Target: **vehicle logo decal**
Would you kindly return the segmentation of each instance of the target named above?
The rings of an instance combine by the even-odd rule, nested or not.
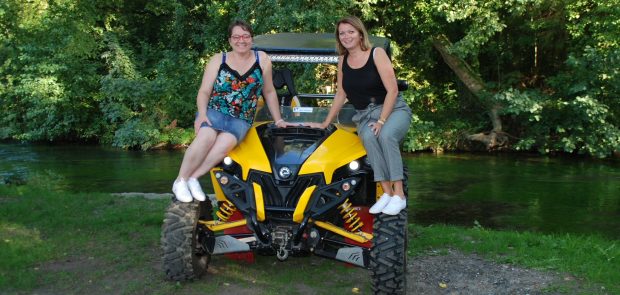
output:
[[[285,167],[280,168],[279,173],[279,175],[280,177],[285,179],[291,176],[291,172],[290,168],[289,168],[285,166]]]

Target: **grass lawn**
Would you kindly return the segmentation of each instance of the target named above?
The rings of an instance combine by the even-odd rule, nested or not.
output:
[[[232,262],[222,257],[214,257],[207,278],[191,283],[173,283],[165,280],[160,267],[159,239],[164,210],[170,200],[152,200],[111,196],[107,194],[70,194],[56,191],[52,181],[35,179],[25,186],[0,186],[0,293],[156,294],[180,293],[184,294],[222,292],[233,294],[292,294],[306,290],[321,294],[339,294],[355,292],[357,287],[361,293],[369,293],[370,285],[367,272],[358,268],[347,267],[341,263],[325,259],[308,257],[294,258],[282,264],[273,257],[257,257],[255,263]],[[457,249],[467,253],[473,252],[499,262],[570,274],[598,289],[602,286],[611,294],[620,293],[620,241],[591,236],[561,235],[545,235],[536,233],[495,231],[479,227],[467,228],[438,225],[424,227],[410,225],[410,240],[408,252],[410,256],[424,255],[431,250],[441,253],[445,249]]]

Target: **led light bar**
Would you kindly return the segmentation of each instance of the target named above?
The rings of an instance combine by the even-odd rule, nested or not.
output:
[[[268,54],[273,62],[289,62],[312,63],[338,63],[338,56],[328,55],[312,55],[290,54]]]

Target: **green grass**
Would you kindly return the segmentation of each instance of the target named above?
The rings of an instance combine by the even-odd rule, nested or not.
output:
[[[359,288],[363,294],[369,293],[370,285],[367,272],[356,268],[345,267],[342,263],[319,258],[290,258],[296,260],[280,263],[273,257],[257,256],[255,264],[233,262],[222,257],[214,258],[207,278],[190,283],[174,283],[164,280],[159,263],[159,239],[164,210],[169,201],[117,197],[106,194],[70,194],[57,191],[49,179],[35,179],[26,186],[0,186],[0,293],[38,291],[43,293],[154,294],[213,292],[222,291],[235,294],[235,288],[269,294],[295,294],[308,289],[319,294],[337,294],[350,293],[353,287]],[[440,254],[447,249],[458,249],[467,253],[476,253],[498,262],[571,274],[584,280],[586,284],[598,289],[603,285],[611,294],[620,292],[620,241],[593,236],[551,235],[523,232],[495,231],[479,227],[467,228],[437,225],[424,227],[410,225],[410,256],[425,255],[432,251]]]
[[[305,288],[314,288],[321,282],[319,294],[338,294],[351,292],[351,284],[364,290],[370,290],[366,272],[331,260],[307,257],[294,257],[288,262],[280,263],[272,256],[256,256],[256,263],[250,264],[232,261],[220,256],[213,259],[207,278],[190,283],[173,283],[165,280],[160,263],[160,234],[164,211],[170,200],[152,200],[118,197],[107,194],[71,194],[58,191],[44,179],[25,186],[0,186],[0,293],[38,291],[43,293],[74,294],[131,294],[210,293],[229,288],[240,288],[244,290],[260,290],[260,294],[296,294]],[[346,279],[351,276],[358,276],[354,283]],[[236,289],[231,289],[229,293],[234,294]]]
[[[72,268],[71,263],[83,259],[103,265],[114,264],[116,269],[121,270],[128,269],[142,263],[153,254],[144,249],[157,249],[159,234],[165,202],[153,202],[142,199],[127,199],[115,197],[105,194],[68,194],[56,192],[52,186],[36,186],[0,187],[0,290],[7,288],[20,289],[30,289],[45,282],[58,279],[63,280],[63,268]],[[58,262],[61,276],[55,278],[42,267],[45,261]],[[92,275],[97,277],[97,272],[93,271]],[[67,280],[74,279],[68,275]]]

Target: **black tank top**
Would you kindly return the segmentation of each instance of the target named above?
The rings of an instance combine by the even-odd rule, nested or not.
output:
[[[383,104],[387,91],[384,86],[375,64],[374,61],[373,55],[375,48],[373,47],[369,56],[367,63],[362,67],[358,69],[352,69],[348,64],[348,53],[345,54],[342,68],[343,74],[343,87],[347,95],[347,99],[351,102],[356,109],[365,109],[370,103]]]

